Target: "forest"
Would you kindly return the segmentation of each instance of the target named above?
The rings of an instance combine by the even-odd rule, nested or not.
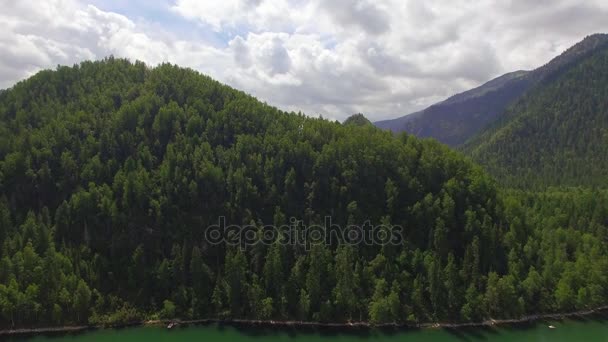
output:
[[[606,305],[608,296],[608,190],[579,187],[551,187],[535,193],[501,187],[483,168],[464,155],[436,141],[382,131],[357,116],[348,124],[281,111],[190,69],[164,64],[151,68],[142,63],[113,58],[43,71],[0,93],[0,328],[94,324],[106,325],[152,319],[236,318],[335,322],[366,321],[374,323],[459,322],[498,318],[513,318],[534,313],[566,312]],[[240,246],[208,243],[204,231],[222,216],[231,224],[255,226],[262,235],[264,225],[282,225],[294,218],[307,225],[321,224],[327,215],[340,226],[361,225],[365,222],[403,228],[404,243],[395,245],[313,243],[311,247],[275,243]]]
[[[597,51],[584,58],[579,62],[543,81],[509,108],[496,123],[465,144],[463,150],[475,160],[481,164],[504,186],[541,190],[550,186],[576,186],[603,187],[607,184],[608,152],[608,43],[602,42]]]

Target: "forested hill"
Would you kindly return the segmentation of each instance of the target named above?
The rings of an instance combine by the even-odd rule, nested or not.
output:
[[[120,323],[160,318],[206,318],[213,317],[331,321],[367,320],[372,322],[467,321],[493,317],[517,317],[527,313],[565,311],[607,304],[608,284],[606,273],[608,255],[604,241],[608,219],[608,195],[604,192],[579,191],[533,196],[500,192],[483,169],[443,145],[404,134],[398,136],[367,126],[346,125],[280,111],[194,71],[166,64],[153,68],[112,58],[39,73],[0,94],[0,328],[96,323]],[[264,226],[290,224],[292,217],[302,221],[293,228],[302,233],[305,225],[322,224],[328,215],[334,225],[381,224],[387,236],[401,236],[400,244],[317,242],[286,244],[281,235],[267,244],[212,244],[204,234],[223,216],[226,224],[247,225],[254,237],[264,237]],[[230,242],[239,236],[233,229]]]
[[[605,187],[608,182],[608,103],[608,46],[604,43],[602,48],[570,67],[564,72],[542,82],[529,93],[510,108],[499,122],[467,144],[465,151],[482,164],[505,185],[526,188],[545,188],[552,185],[570,186],[580,185]]]
[[[501,118],[507,108],[519,99],[531,89],[546,81],[550,81],[558,77],[565,71],[585,58],[601,49],[608,44],[608,34],[595,34],[587,37],[544,65],[532,71],[517,71],[505,74],[471,90],[453,96],[429,107],[422,111],[399,118],[374,123],[379,127],[397,132],[406,131],[420,137],[431,137],[451,146],[460,146],[473,137],[483,132],[487,126],[491,125]]]
[[[359,113],[358,114],[354,114],[348,117],[343,123],[345,125],[366,126],[372,125],[372,124],[363,114]]]

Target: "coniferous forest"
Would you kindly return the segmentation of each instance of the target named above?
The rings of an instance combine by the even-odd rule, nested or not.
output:
[[[597,51],[576,64],[542,83],[513,105],[503,116],[501,120],[467,143],[463,149],[477,161],[482,164],[505,185],[514,187],[542,189],[548,186],[575,186],[579,185],[605,187],[608,180],[608,86],[608,36],[602,36],[604,40]]]
[[[355,321],[411,323],[441,321],[478,321],[490,318],[517,318],[528,314],[572,311],[608,305],[608,190],[577,187],[552,187],[533,192],[506,188],[464,155],[433,140],[421,140],[405,133],[395,135],[370,126],[362,115],[346,125],[297,113],[285,113],[196,72],[167,64],[152,68],[138,62],[111,58],[43,71],[0,93],[0,328],[88,324],[112,324],[162,318],[231,318],[344,322]],[[279,242],[241,246],[209,243],[204,232],[222,216],[231,224],[254,226],[256,234],[264,234],[264,226],[290,224],[292,217],[306,225],[322,225],[327,215],[339,226],[371,224],[402,228],[403,243],[396,245],[322,243],[286,245]]]

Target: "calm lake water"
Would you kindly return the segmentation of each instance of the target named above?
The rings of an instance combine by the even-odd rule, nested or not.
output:
[[[431,329],[399,331],[358,330],[345,332],[336,330],[329,331],[278,329],[240,329],[230,326],[220,326],[216,325],[181,327],[174,328],[170,330],[162,327],[138,327],[134,328],[98,330],[83,333],[55,336],[38,336],[26,338],[12,338],[8,341],[31,342],[39,342],[43,341],[54,342],[116,342],[123,341],[138,342],[203,341],[258,342],[262,341],[275,342],[332,342],[383,341],[387,342],[428,341],[444,342],[459,341],[546,341],[550,342],[573,341],[591,342],[596,341],[608,341],[608,321],[595,319],[583,320],[547,321],[517,327],[483,328],[459,330],[441,330]],[[557,329],[548,329],[549,324],[554,325]]]

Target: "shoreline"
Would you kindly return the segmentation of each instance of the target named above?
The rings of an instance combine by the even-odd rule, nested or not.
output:
[[[115,329],[131,327],[163,325],[173,323],[178,326],[185,325],[205,325],[216,324],[231,325],[237,327],[272,327],[295,328],[344,328],[348,329],[357,328],[371,329],[375,328],[380,329],[386,328],[401,329],[451,329],[492,327],[505,325],[531,323],[550,319],[557,320],[576,317],[583,317],[602,312],[608,310],[608,305],[597,308],[572,312],[530,315],[512,319],[489,319],[478,322],[438,322],[416,323],[390,323],[374,324],[366,321],[350,322],[329,322],[266,320],[236,319],[221,319],[211,318],[207,319],[185,320],[176,319],[170,320],[151,320],[112,325],[91,325],[27,328],[0,330],[0,337],[26,335],[74,333],[100,329]]]

